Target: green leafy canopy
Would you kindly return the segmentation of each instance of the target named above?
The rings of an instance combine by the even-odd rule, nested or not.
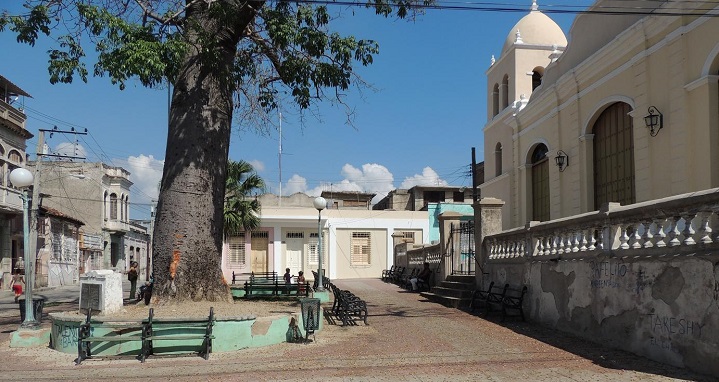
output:
[[[354,83],[361,83],[353,69],[353,64],[370,65],[380,50],[377,41],[341,35],[330,30],[331,15],[327,5],[280,1],[251,3],[229,0],[160,1],[130,0],[123,2],[104,0],[24,0],[24,11],[14,15],[5,10],[0,15],[0,31],[10,31],[16,34],[18,42],[33,45],[43,36],[51,36],[56,43],[49,52],[49,70],[51,83],[71,83],[76,77],[86,82],[89,72],[85,65],[89,55],[94,59],[93,76],[107,76],[123,90],[128,80],[137,79],[145,86],[152,87],[167,81],[174,82],[183,58],[190,49],[188,36],[193,33],[200,36],[201,46],[198,50],[210,66],[214,59],[216,39],[187,17],[187,7],[203,5],[205,11],[218,22],[231,25],[247,15],[249,5],[257,7],[250,23],[243,31],[236,52],[233,73],[226,73],[234,88],[236,107],[252,113],[264,114],[289,103],[302,110],[323,99],[340,99],[339,92],[346,90]],[[385,17],[393,15],[404,18],[424,4],[420,2],[387,0],[371,0],[366,5]],[[86,54],[87,47],[94,48],[94,55]],[[332,94],[325,94],[326,89],[333,89]]]

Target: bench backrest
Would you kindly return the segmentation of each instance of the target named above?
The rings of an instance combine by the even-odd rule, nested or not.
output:
[[[252,272],[250,275],[250,282],[274,282],[278,281],[278,276],[276,272]]]

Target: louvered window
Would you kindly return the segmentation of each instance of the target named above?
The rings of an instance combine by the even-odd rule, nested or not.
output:
[[[371,258],[371,236],[370,232],[352,232],[351,253],[351,265],[369,265]]]
[[[244,267],[246,262],[245,241],[245,237],[244,232],[237,235],[230,236],[228,239],[229,252],[228,253],[228,259],[229,265],[234,266],[239,266]]]
[[[310,233],[310,236],[308,244],[308,264],[313,265],[317,265],[319,257],[318,256],[318,233]]]
[[[629,114],[631,107],[625,103],[618,102],[607,108],[600,116],[594,126],[594,176],[595,210],[599,209],[606,202],[617,202],[623,205],[631,204],[636,202],[635,190],[633,144],[633,129],[632,118]]]

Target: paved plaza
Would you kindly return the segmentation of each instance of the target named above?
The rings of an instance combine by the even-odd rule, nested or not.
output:
[[[570,337],[536,325],[513,321],[502,323],[495,317],[484,318],[429,302],[419,295],[375,279],[338,281],[337,286],[351,291],[368,302],[370,325],[343,327],[328,325],[308,344],[282,344],[228,353],[213,353],[208,361],[196,356],[176,357],[152,357],[144,364],[131,358],[86,360],[79,367],[73,364],[74,356],[45,348],[23,349],[9,349],[9,335],[19,324],[18,308],[8,309],[7,291],[0,294],[0,380],[26,381],[59,380],[76,380],[217,381],[221,380],[262,381],[312,380],[319,381],[638,381],[713,380],[594,343]],[[58,297],[58,302],[49,304],[45,311],[77,309],[77,302],[69,302]]]

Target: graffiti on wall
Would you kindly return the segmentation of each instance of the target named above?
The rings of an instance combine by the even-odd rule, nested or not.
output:
[[[656,314],[648,314],[648,322],[650,330],[654,336],[650,338],[650,345],[656,347],[676,353],[679,353],[679,349],[672,342],[672,337],[676,338],[682,336],[689,336],[695,338],[701,337],[704,324],[683,317],[663,316]]]
[[[78,329],[77,325],[67,325],[63,322],[55,322],[54,325],[53,332],[56,335],[54,344],[55,343],[59,350],[69,348],[77,348],[78,334]]]
[[[602,288],[619,288],[621,285],[621,279],[625,277],[628,271],[627,266],[622,261],[612,260],[606,261],[593,261],[589,263],[591,272],[590,277],[590,284],[591,288],[599,289]]]

